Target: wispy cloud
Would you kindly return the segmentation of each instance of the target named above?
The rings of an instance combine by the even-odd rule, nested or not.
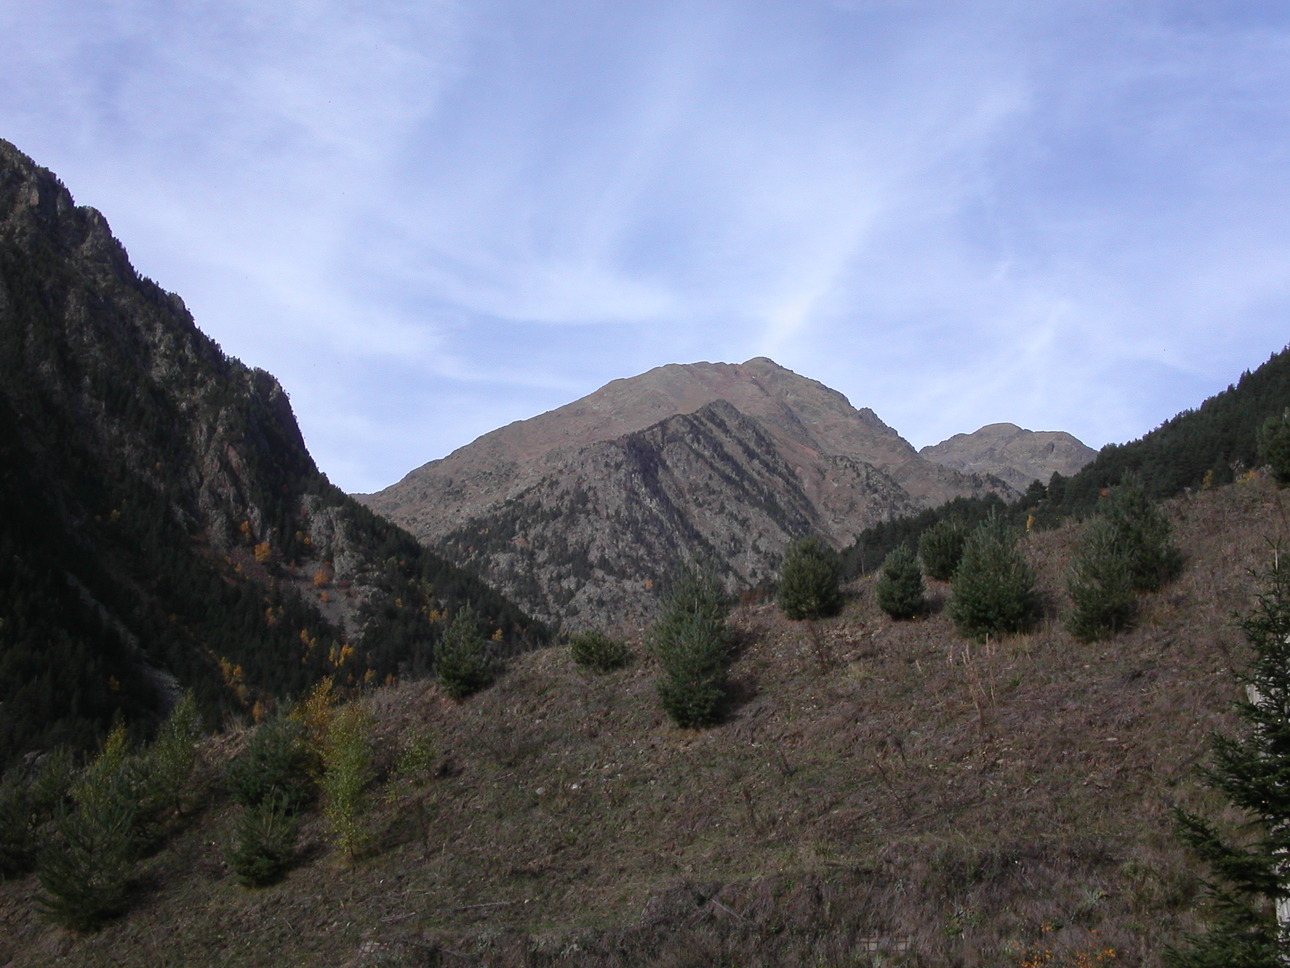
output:
[[[1290,300],[1290,102],[1290,15],[1266,5],[1161,1],[1107,4],[894,2],[890,0],[605,4],[445,0],[429,4],[306,2],[177,5],[148,0],[88,4],[51,0],[0,8],[0,31],[22,39],[0,64],[0,133],[61,174],[80,200],[103,209],[142,271],[185,296],[201,325],[230,351],[284,379],[319,463],[348,489],[372,490],[484,432],[660,362],[767,355],[838,388],[921,445],[996,419],[1075,431],[1095,444],[1136,436],[1281,348]]]

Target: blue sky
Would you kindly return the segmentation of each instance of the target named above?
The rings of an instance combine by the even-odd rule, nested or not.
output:
[[[0,5],[0,135],[60,175],[80,203],[101,209],[141,272],[184,297],[199,325],[230,353],[282,380],[319,466],[347,491],[371,491],[503,424],[534,415],[660,363],[771,358],[869,407],[918,447],[996,421],[1071,431],[1093,446],[1132,439],[1219,390],[1290,342],[1290,7],[1282,4],[1089,0],[542,0],[365,0],[45,0]]]

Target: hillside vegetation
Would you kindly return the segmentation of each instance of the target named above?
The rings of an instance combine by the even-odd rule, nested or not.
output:
[[[1202,918],[1199,874],[1172,829],[1171,807],[1229,816],[1195,777],[1213,730],[1227,728],[1245,647],[1232,616],[1248,607],[1271,541],[1287,539],[1286,495],[1253,476],[1170,502],[1166,510],[1186,565],[1176,581],[1144,600],[1135,630],[1104,642],[1080,644],[1063,629],[1066,568],[1083,524],[1028,534],[1020,546],[1036,570],[1045,616],[1033,633],[973,643],[957,634],[945,610],[946,585],[930,582],[927,618],[895,623],[876,606],[869,578],[852,585],[841,615],[812,622],[789,622],[770,602],[746,602],[733,612],[732,705],[723,723],[699,732],[671,726],[656,695],[657,665],[638,648],[635,663],[605,675],[583,671],[562,648],[517,657],[493,687],[458,703],[429,680],[369,691],[364,699],[375,758],[365,816],[369,845],[350,862],[317,812],[306,813],[299,852],[283,882],[256,891],[239,886],[225,855],[237,813],[221,778],[224,765],[250,740],[247,728],[234,729],[203,743],[199,768],[164,845],[140,864],[128,914],[92,934],[72,934],[40,920],[31,900],[41,889],[33,876],[0,883],[0,962],[14,965],[646,965],[1160,965],[1163,947]]]
[[[1140,481],[1149,497],[1157,500],[1228,483],[1260,465],[1258,431],[1271,418],[1280,418],[1290,406],[1290,350],[1288,346],[1252,372],[1246,371],[1237,382],[1195,408],[1178,414],[1135,442],[1105,445],[1093,461],[1071,476],[1055,474],[1046,482],[1036,480],[1020,499],[1008,502],[995,495],[960,497],[939,506],[911,514],[894,516],[865,529],[843,553],[846,572],[853,577],[868,573],[879,566],[887,554],[900,545],[916,546],[921,535],[940,521],[953,520],[972,525],[992,514],[1001,514],[1020,527],[1051,528],[1072,517],[1081,518],[1093,512],[1108,489],[1132,477]]]

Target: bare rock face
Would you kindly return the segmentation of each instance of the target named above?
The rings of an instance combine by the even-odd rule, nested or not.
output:
[[[761,357],[742,364],[702,363],[663,366],[636,377],[616,381],[557,410],[498,429],[444,458],[413,471],[392,487],[359,499],[454,560],[470,564],[495,586],[534,614],[575,627],[633,621],[649,610],[653,593],[682,562],[704,561],[715,567],[733,591],[772,581],[786,543],[815,532],[841,548],[868,525],[963,495],[992,491],[1011,497],[1012,489],[1000,480],[966,474],[927,461],[870,410],[853,408],[843,395]]]
[[[922,448],[918,453],[929,461],[964,473],[993,475],[1023,492],[1033,481],[1047,482],[1055,472],[1071,477],[1096,457],[1096,452],[1068,433],[1028,431],[1009,423],[997,423],[986,426],[971,434],[958,434],[940,443]]]

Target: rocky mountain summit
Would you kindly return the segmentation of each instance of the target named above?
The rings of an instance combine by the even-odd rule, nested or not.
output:
[[[869,409],[855,409],[843,395],[761,357],[742,363],[669,364],[610,384],[564,407],[509,425],[411,473],[388,489],[358,498],[452,559],[466,562],[533,614],[574,626],[612,622],[640,614],[669,573],[683,562],[710,561],[734,590],[771,580],[787,542],[814,532],[841,547],[877,521],[970,494],[1014,494],[1009,484],[988,475],[969,474],[928,461]]]
[[[1052,431],[1037,432],[1023,429],[1011,423],[994,423],[986,426],[971,434],[958,434],[940,443],[922,448],[918,454],[934,463],[969,474],[988,474],[999,478],[1022,492],[1035,480],[1047,483],[1055,472],[1069,478],[1091,462],[1098,453],[1068,433]]]

